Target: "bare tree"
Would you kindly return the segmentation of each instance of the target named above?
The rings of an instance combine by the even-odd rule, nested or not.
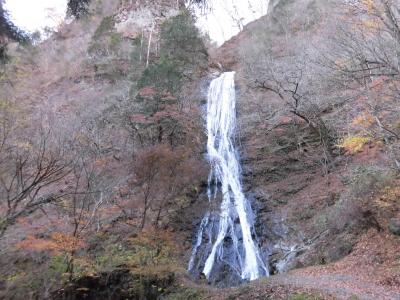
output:
[[[338,28],[336,35],[328,46],[330,51],[325,50],[321,64],[328,68],[335,78],[335,82],[341,87],[352,92],[352,96],[362,100],[362,107],[358,108],[368,121],[364,126],[368,133],[384,140],[397,166],[399,159],[398,147],[390,141],[395,140],[397,144],[400,139],[400,133],[396,127],[397,117],[400,112],[399,106],[400,102],[400,2],[392,0],[380,0],[362,1],[356,0],[354,1],[344,1],[345,13],[341,15],[342,22]]]
[[[324,58],[326,65],[330,67],[341,75],[343,80],[356,82],[361,85],[365,85],[375,78],[383,76],[389,80],[399,80],[400,74],[400,5],[397,1],[387,0],[359,1],[357,0],[351,2],[345,1],[346,13],[341,17],[344,21],[338,29],[338,33],[329,45],[332,51],[326,51]],[[398,94],[399,85],[393,87]]]
[[[122,210],[127,217],[134,218],[134,213],[139,211],[140,217],[140,223],[139,227],[143,229],[149,221],[156,227],[172,212],[178,210],[184,205],[186,194],[196,187],[205,173],[201,161],[192,156],[192,153],[183,147],[176,149],[172,149],[169,145],[163,144],[159,144],[143,150],[136,155],[133,165],[133,171],[135,175],[130,188],[131,190],[126,207],[121,206]]]
[[[39,209],[44,205],[55,201],[58,197],[55,189],[51,187],[65,177],[69,172],[69,164],[62,159],[61,153],[50,150],[47,136],[42,135],[39,144],[36,149],[32,144],[23,145],[24,149],[18,149],[18,147],[6,143],[5,137],[7,133],[3,133],[3,138],[0,155],[0,166],[1,170],[0,177],[0,205],[1,209],[0,228],[0,236],[4,234],[8,227],[16,222],[19,217],[27,216]]]
[[[90,160],[86,160],[83,156],[75,161],[71,174],[68,179],[70,183],[69,187],[66,192],[64,198],[64,204],[62,207],[68,217],[71,232],[69,233],[71,244],[67,251],[67,269],[66,271],[69,275],[69,279],[72,280],[75,272],[75,261],[77,253],[86,238],[88,233],[93,232],[99,229],[99,224],[95,224],[99,219],[99,210],[105,202],[107,185],[103,184],[102,180],[103,174],[97,170]]]
[[[246,76],[252,87],[275,95],[280,100],[275,111],[279,111],[283,114],[291,114],[303,120],[318,137],[324,150],[324,156],[325,164],[331,163],[333,157],[333,150],[334,134],[323,118],[323,114],[328,110],[332,104],[325,95],[327,94],[330,88],[322,78],[327,76],[322,74],[325,72],[310,59],[310,52],[315,50],[312,48],[302,48],[297,45],[301,54],[289,54],[276,57],[269,48],[268,43],[253,49],[254,53],[249,57],[254,57],[256,61],[251,61],[247,58],[246,71]]]

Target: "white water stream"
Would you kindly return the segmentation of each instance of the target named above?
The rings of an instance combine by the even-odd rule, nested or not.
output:
[[[251,207],[243,193],[240,179],[241,171],[233,141],[235,133],[236,117],[235,103],[236,99],[235,93],[234,72],[227,72],[212,81],[208,93],[207,116],[207,131],[208,135],[207,150],[211,168],[208,180],[208,197],[211,205],[221,199],[220,210],[214,218],[212,212],[208,212],[203,218],[196,239],[189,265],[189,271],[193,268],[198,250],[202,243],[204,231],[208,233],[207,239],[211,246],[205,254],[206,257],[203,270],[204,275],[209,279],[217,262],[221,264],[227,264],[238,273],[243,280],[253,280],[268,275],[268,270],[261,256],[257,245],[252,236],[254,222]],[[229,251],[229,259],[225,257],[225,251]],[[216,229],[212,227],[216,224]]]

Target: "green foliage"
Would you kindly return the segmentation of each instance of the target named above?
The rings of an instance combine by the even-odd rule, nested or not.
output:
[[[5,230],[7,227],[7,223],[6,219],[0,217],[0,232],[6,231]]]
[[[3,64],[5,64],[9,59],[8,55],[7,54],[7,47],[4,43],[3,45],[0,45],[0,65]]]
[[[167,91],[176,93],[180,91],[184,79],[190,79],[190,75],[200,66],[206,64],[207,60],[207,52],[198,30],[195,26],[193,18],[186,10],[179,15],[168,20],[162,25],[161,36],[160,59],[156,62],[149,66],[138,83],[139,88],[147,86],[151,86],[156,87],[158,91]]]
[[[135,254],[132,250],[121,244],[110,244],[105,250],[103,254],[95,257],[95,266],[96,270],[100,272],[107,271],[111,271],[119,266],[123,265],[128,264],[134,259]]]
[[[121,34],[114,32],[112,32],[110,36],[110,45],[111,49],[116,49],[122,42],[122,38]]]
[[[108,17],[104,17],[99,26],[96,30],[93,37],[95,39],[97,39],[106,34],[111,32],[114,29],[115,21],[113,17],[114,16],[106,16]]]
[[[182,13],[175,17],[168,20],[162,25],[161,34],[161,56],[164,56],[176,61],[176,63],[184,65],[188,64],[193,65],[201,64],[203,60],[207,58],[207,52],[200,35],[199,31],[195,25],[194,19],[188,11],[183,11]]]
[[[76,17],[76,18],[80,18],[84,16],[88,13],[88,9],[90,1],[91,0],[69,0],[67,6],[67,13],[68,15]]]
[[[114,54],[118,51],[121,44],[123,40],[121,35],[114,30],[115,21],[113,16],[106,16],[102,21],[96,30],[92,38],[88,51],[90,55],[105,56],[109,56],[110,54]]]
[[[50,259],[47,273],[49,278],[61,278],[67,282],[69,274],[65,273],[68,271],[68,263],[70,260],[70,256],[66,254],[62,255],[56,255],[51,257]],[[75,257],[74,260],[74,278],[78,278],[86,275],[94,271],[93,262],[84,258]]]
[[[206,51],[197,29],[192,18],[187,12],[183,13],[167,21],[162,25],[161,36],[161,57],[156,63],[152,65],[144,72],[142,77],[137,84],[139,88],[146,86],[154,86],[160,91],[166,90],[174,93],[179,91],[182,83],[181,81],[189,69],[195,68],[198,61]]]
[[[10,274],[5,277],[9,291],[7,299],[19,299],[26,295],[30,295],[28,299],[44,299],[44,294],[46,289],[54,289],[58,284],[66,282],[67,277],[62,277],[66,269],[66,262],[65,257],[61,255],[51,257],[46,257],[46,262],[43,263],[45,256],[37,257],[38,261],[43,261],[40,266],[34,264],[28,260],[21,264],[17,262],[18,272]],[[29,269],[29,272],[25,271]]]
[[[23,273],[15,273],[13,274],[5,277],[5,279],[2,275],[0,278],[0,280],[3,280],[4,279],[10,283],[16,282],[22,278],[25,274]]]
[[[49,267],[49,273],[52,275],[57,276],[55,275],[59,276],[63,274],[67,271],[68,265],[67,260],[65,255],[57,255],[50,258]]]
[[[130,278],[125,288],[131,292],[133,299],[154,299],[166,292],[172,284],[175,277],[174,273],[177,269],[173,255],[174,246],[171,246],[169,241],[170,235],[160,234],[154,230],[140,232],[135,238],[127,240],[122,243],[112,243],[106,247],[101,255],[97,255],[94,261],[96,273],[112,273],[119,269],[130,270],[129,274]],[[181,299],[189,299],[187,298],[178,298]]]
[[[141,37],[137,37],[132,40],[131,43],[132,50],[130,54],[130,58],[131,60],[135,65],[140,62],[141,54],[142,48],[141,50],[142,43],[143,45],[145,41],[144,41],[143,42]],[[144,37],[142,38],[144,39]]]
[[[25,42],[29,41],[29,35],[25,32],[16,26],[15,26],[10,17],[8,11],[6,11],[3,7],[3,1],[0,1],[0,37],[6,37],[19,42]],[[4,46],[3,42],[0,42],[0,49],[1,51],[3,44]]]
[[[207,67],[207,52],[198,30],[195,26],[193,18],[186,10],[164,22],[161,27],[160,42],[160,57],[154,61],[150,61],[149,65],[138,78],[137,82],[131,86],[130,94],[133,99],[128,112],[128,124],[133,130],[133,136],[137,137],[141,144],[153,144],[163,141],[167,136],[171,145],[175,145],[181,141],[183,124],[183,117],[181,119],[182,89],[185,84],[198,78],[201,68]],[[138,38],[134,43],[136,49],[130,54],[137,60],[141,56],[136,54],[141,42]],[[151,93],[143,96],[143,89],[151,89]]]
[[[141,274],[166,274],[177,270],[175,258],[175,255],[178,251],[178,246],[171,233],[167,231],[159,230],[154,228],[150,228],[143,231],[136,237],[131,240],[135,254],[131,264],[134,269]]]
[[[13,23],[10,19],[8,12],[3,9],[3,4],[0,0],[0,67],[1,67],[10,62],[11,58],[7,52],[7,46],[9,41],[15,41],[20,43],[21,46],[30,45],[33,41],[32,37],[27,33],[16,26]],[[0,77],[2,71],[0,68]]]
[[[149,86],[156,87],[160,92],[164,90],[174,93],[179,91],[181,84],[182,74],[179,69],[179,66],[176,60],[171,59],[167,57],[162,57],[157,63],[150,66],[144,72],[142,76],[138,82],[138,88]]]
[[[95,256],[95,269],[100,272],[106,271],[110,271],[120,266],[128,266],[134,274],[143,274],[147,275],[156,274],[169,273],[177,270],[175,257],[178,247],[172,237],[171,233],[166,231],[153,229],[146,229],[133,238],[128,243],[122,244],[111,244],[105,249],[102,255]]]

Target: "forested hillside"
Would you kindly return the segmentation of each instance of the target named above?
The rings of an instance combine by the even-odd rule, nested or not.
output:
[[[239,34],[218,48],[196,25],[196,12],[212,9],[212,1],[68,0],[67,20],[46,39],[24,33],[12,23],[0,2],[0,299],[400,299],[400,5],[397,0],[270,0],[268,15],[245,26]],[[193,249],[203,239],[206,253],[210,251],[212,230],[224,223],[220,220],[209,233],[199,233],[207,214],[220,215],[220,204],[225,196],[214,196],[216,203],[210,201],[210,168],[217,168],[219,161],[210,159],[206,122],[207,92],[211,81],[222,73],[235,71],[237,124],[230,146],[241,162],[238,172],[255,221],[251,234],[271,276],[252,281],[232,279],[231,269],[220,267],[216,276],[204,276],[204,260],[198,259],[194,268],[187,272]],[[221,244],[226,246],[243,241],[224,238]],[[215,180],[215,191],[223,184]]]

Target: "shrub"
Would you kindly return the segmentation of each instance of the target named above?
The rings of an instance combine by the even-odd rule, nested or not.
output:
[[[181,14],[168,20],[162,25],[161,34],[161,56],[172,58],[172,59],[185,65],[197,65],[202,64],[207,57],[207,52],[204,44],[200,36],[199,31],[195,25],[195,21],[188,11],[183,11]]]
[[[179,92],[184,79],[190,79],[190,75],[199,66],[207,64],[207,51],[196,26],[193,18],[188,11],[183,11],[182,13],[164,22],[161,29],[161,36],[160,59],[153,64],[144,72],[143,77],[139,80],[138,87],[151,86],[156,87],[159,92],[166,90],[173,93]]]
[[[106,16],[102,21],[96,30],[93,36],[90,44],[88,49],[88,53],[92,56],[109,56],[118,52],[123,39],[121,35],[115,31],[114,24],[115,26],[115,21],[113,16]]]
[[[173,272],[178,270],[176,260],[176,255],[179,251],[179,244],[174,239],[174,237],[170,231],[158,229],[151,227],[143,231],[136,237],[131,240],[134,250],[135,255],[130,263],[135,272],[142,274],[153,275]]]
[[[150,227],[141,232],[135,237],[130,239],[124,243],[112,244],[107,247],[102,254],[95,257],[95,267],[98,272],[109,272],[121,266],[128,267],[133,274],[147,276],[160,275],[160,277],[180,270],[177,266],[176,257],[179,252],[179,245],[170,231]]]
[[[57,255],[50,258],[49,268],[49,272],[54,276],[57,277],[67,272],[68,264],[68,263],[65,256],[63,255]]]
[[[380,231],[380,226],[375,218],[376,208],[373,199],[376,193],[389,184],[393,179],[393,174],[389,170],[373,165],[369,166],[353,166],[349,175],[343,178],[343,183],[348,187],[347,192],[343,194],[340,200],[333,206],[328,214],[329,222],[329,229],[337,232],[341,232],[345,230],[350,231],[374,227]]]
[[[344,177],[343,180],[344,184],[348,185],[349,189],[350,197],[357,198],[365,198],[372,193],[392,180],[393,176],[390,170],[374,165],[361,165],[357,166],[353,166],[349,175]]]
[[[371,142],[371,138],[366,136],[350,136],[348,137],[343,139],[341,143],[337,145],[340,149],[341,148],[345,149],[348,153],[353,154],[357,153],[362,151],[363,147],[368,143]]]
[[[167,91],[174,93],[179,92],[181,85],[182,74],[179,69],[179,65],[178,61],[168,57],[162,57],[158,62],[150,66],[144,72],[137,85],[139,89],[147,86],[151,86],[157,88],[158,92]]]
[[[182,110],[184,101],[183,92],[183,86],[195,79],[201,68],[207,66],[207,52],[198,30],[194,24],[194,20],[188,12],[184,11],[179,15],[168,20],[162,24],[160,39],[160,57],[156,61],[152,61],[139,78],[131,87],[130,95],[132,99],[127,112],[127,123],[130,128],[133,137],[139,141],[141,145],[152,145],[163,142],[168,139],[171,146],[179,145],[185,140],[189,130],[184,130],[186,124],[191,123],[193,118],[189,122]],[[145,96],[141,95],[142,89],[152,89],[154,93]],[[137,60],[137,50],[130,55]]]
[[[101,255],[97,255],[94,260],[95,265],[95,269],[99,272],[109,272],[121,265],[128,264],[132,261],[135,254],[132,250],[121,244],[112,244],[107,247]]]

